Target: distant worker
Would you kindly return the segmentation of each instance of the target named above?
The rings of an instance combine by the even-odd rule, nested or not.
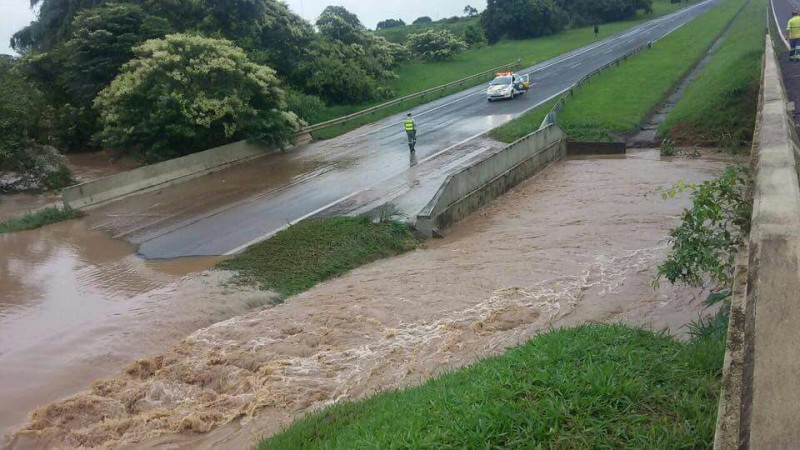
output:
[[[407,113],[407,117],[404,121],[404,127],[407,134],[408,140],[408,145],[411,153],[415,152],[416,136],[416,125],[411,113]]]
[[[800,61],[800,50],[798,47],[800,44],[800,13],[796,10],[792,12],[792,17],[788,22],[786,30],[790,45],[790,59],[793,61]]]
[[[599,35],[599,26],[595,24],[594,29],[595,38],[598,39]]]

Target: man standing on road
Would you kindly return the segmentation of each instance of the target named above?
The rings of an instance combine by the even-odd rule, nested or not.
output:
[[[793,61],[800,61],[800,50],[797,45],[800,45],[800,14],[796,10],[792,12],[792,17],[788,22],[786,30],[790,45],[790,59]]]
[[[407,113],[407,117],[404,121],[404,127],[407,134],[408,140],[408,145],[411,153],[415,152],[416,136],[416,125],[411,113]]]

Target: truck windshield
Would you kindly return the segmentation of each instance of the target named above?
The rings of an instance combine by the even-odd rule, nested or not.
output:
[[[511,77],[499,77],[494,79],[491,83],[491,85],[507,85],[511,84],[512,80]]]

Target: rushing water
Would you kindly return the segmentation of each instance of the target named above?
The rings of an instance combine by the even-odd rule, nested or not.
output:
[[[128,255],[126,245],[112,242],[96,247],[99,237],[80,230],[80,222],[50,229],[55,245],[41,239],[5,238],[0,245],[16,251],[4,264],[3,285],[15,289],[2,320],[0,368],[19,367],[15,374],[4,372],[2,382],[18,387],[6,393],[30,406],[48,399],[29,401],[38,391],[14,380],[23,376],[35,383],[42,370],[51,374],[40,382],[70,385],[59,392],[86,388],[100,370],[84,362],[114,354],[117,360],[108,369],[160,348],[162,356],[140,359],[115,377],[93,382],[89,391],[39,409],[23,431],[7,444],[15,448],[50,448],[56,446],[124,446],[171,448],[247,448],[258,437],[275,432],[298,415],[342,399],[360,398],[380,390],[415,385],[436,374],[500,352],[547,329],[589,322],[625,322],[684,334],[684,325],[702,313],[702,291],[668,285],[655,292],[649,283],[667,250],[666,236],[688,199],[665,201],[652,190],[680,180],[695,181],[711,178],[725,163],[706,158],[662,160],[654,150],[623,157],[574,159],[555,165],[456,226],[446,239],[430,242],[428,248],[369,265],[318,286],[278,306],[244,314],[197,331],[173,347],[180,329],[164,339],[165,324],[152,324],[168,314],[197,316],[187,299],[209,306],[228,298],[214,282],[196,284],[197,276],[176,283],[174,278],[196,267],[145,264]],[[242,298],[264,299],[256,293],[243,290]],[[138,304],[150,313],[138,319]]]
[[[159,351],[178,342],[192,331],[246,310],[251,306],[263,303],[268,294],[223,287],[220,283],[229,275],[215,272],[192,276],[185,275],[204,270],[215,262],[215,257],[157,262],[147,262],[132,254],[134,249],[127,243],[110,239],[102,233],[87,230],[83,221],[77,220],[45,227],[37,230],[0,235],[0,402],[0,430],[7,432],[23,423],[29,411],[85,388],[89,380],[118,373],[131,359]]]

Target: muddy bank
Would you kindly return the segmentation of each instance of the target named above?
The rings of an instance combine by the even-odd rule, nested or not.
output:
[[[134,248],[126,243],[110,239],[101,232],[87,230],[84,221],[78,220],[45,227],[37,230],[0,235],[0,394],[0,431],[4,435],[23,424],[29,411],[85,389],[88,380],[118,374],[131,359],[162,351],[165,347],[174,345],[193,331],[248,310],[269,300],[269,294],[224,285],[230,274],[218,272],[201,273],[219,259],[201,258],[159,262],[147,262],[133,255]]]
[[[667,230],[674,225],[687,199],[666,202],[649,192],[677,181],[698,181],[710,178],[725,166],[722,161],[680,159],[667,162],[653,150],[622,157],[572,159],[552,167],[456,227],[445,240],[431,242],[429,248],[364,267],[292,298],[283,305],[234,318],[195,332],[163,356],[136,361],[122,376],[93,382],[90,391],[37,410],[26,428],[12,441],[12,448],[41,448],[57,446],[123,446],[171,448],[248,448],[258,437],[277,431],[295,417],[335,401],[360,398],[380,390],[415,385],[429,377],[500,352],[546,329],[586,322],[622,322],[685,333],[684,325],[702,313],[702,291],[667,285],[655,293],[649,284],[657,265],[665,256]]]

